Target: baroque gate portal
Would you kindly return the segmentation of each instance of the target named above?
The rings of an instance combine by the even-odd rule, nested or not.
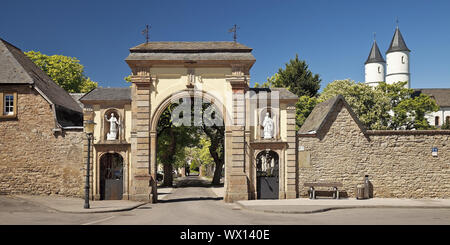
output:
[[[256,60],[251,53],[252,49],[235,42],[148,42],[130,49],[130,53],[126,60],[132,71],[131,80],[131,125],[130,180],[129,199],[134,200],[146,200],[157,203],[156,169],[157,171],[156,152],[157,139],[156,128],[161,113],[173,102],[182,98],[193,97],[213,104],[221,112],[225,126],[225,190],[224,199],[227,203],[239,200],[255,199],[257,196],[254,151],[251,144],[257,142],[283,142],[284,161],[279,163],[283,172],[279,177],[284,179],[280,182],[279,193],[280,198],[296,198],[295,159],[295,104],[297,97],[285,89],[271,90],[249,88],[249,71]],[[276,131],[272,139],[262,139],[260,116],[269,111],[274,115]]]

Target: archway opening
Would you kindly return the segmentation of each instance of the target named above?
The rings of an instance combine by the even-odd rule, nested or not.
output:
[[[121,155],[117,153],[107,153],[102,155],[100,159],[100,200],[122,200],[123,196],[123,159]]]
[[[257,199],[279,199],[279,157],[277,153],[271,150],[265,150],[258,153],[256,159],[256,163],[257,185]]]
[[[157,143],[156,153],[157,169],[157,176],[158,186],[163,187],[209,187],[214,186],[218,188],[223,187],[224,183],[225,167],[225,128],[223,116],[221,111],[216,104],[202,97],[198,97],[187,95],[176,99],[159,108],[162,113],[156,113],[157,117],[153,121],[158,123],[156,127]],[[223,197],[223,193],[218,195]]]

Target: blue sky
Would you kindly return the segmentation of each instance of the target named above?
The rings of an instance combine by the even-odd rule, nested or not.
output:
[[[36,50],[46,54],[58,54],[77,57],[86,68],[86,75],[103,87],[128,86],[122,79],[131,72],[124,60],[128,54],[130,48],[146,41],[141,33],[147,23],[151,25],[150,41],[232,41],[232,35],[226,31],[234,24],[239,24],[238,41],[252,48],[256,61],[251,71],[251,83],[264,81],[298,53],[300,58],[306,60],[311,70],[322,78],[322,88],[332,80],[349,78],[356,81],[364,81],[364,65],[373,41],[373,33],[376,32],[377,42],[384,56],[393,35],[398,17],[400,29],[411,52],[411,88],[429,88],[450,87],[450,1],[330,1],[262,1],[217,1],[213,0],[197,1],[178,0],[116,1],[44,1],[2,0],[0,20],[0,37],[12,43],[25,51]]]

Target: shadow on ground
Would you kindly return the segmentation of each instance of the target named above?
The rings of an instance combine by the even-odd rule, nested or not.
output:
[[[223,200],[223,198],[221,197],[192,197],[188,198],[182,198],[166,200],[160,200],[157,202],[164,203],[169,203],[184,202],[199,201],[212,200],[216,201]]]

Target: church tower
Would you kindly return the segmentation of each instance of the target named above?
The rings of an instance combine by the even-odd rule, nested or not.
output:
[[[386,53],[386,61],[387,66],[386,73],[386,83],[391,84],[396,82],[403,81],[401,82],[407,81],[407,88],[410,88],[410,76],[409,55],[410,51],[407,47],[405,42],[399,29],[397,26],[389,48]]]
[[[375,39],[371,49],[371,50],[367,59],[365,63],[365,83],[370,85],[371,86],[377,86],[379,82],[384,82],[385,80],[385,66],[386,62],[382,56],[380,51],[376,42],[376,40]]]

